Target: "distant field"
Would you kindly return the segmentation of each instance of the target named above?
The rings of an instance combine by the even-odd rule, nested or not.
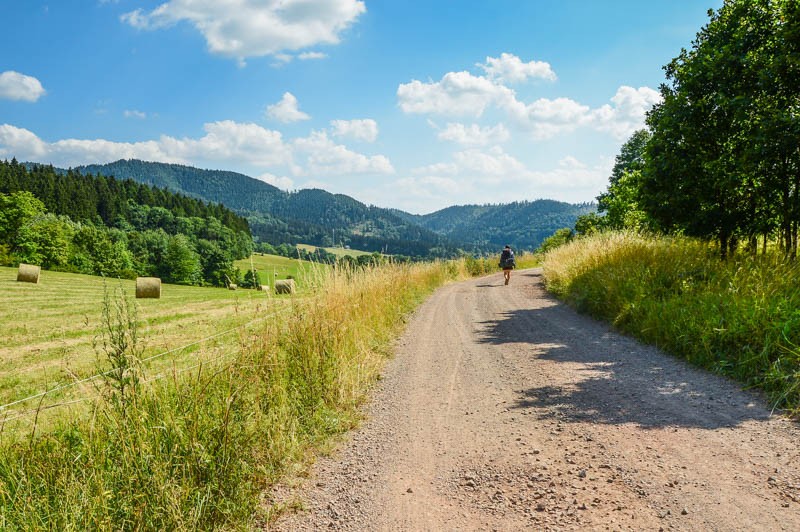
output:
[[[136,284],[132,281],[44,271],[38,284],[16,282],[16,268],[0,268],[0,332],[0,405],[83,379],[96,373],[104,367],[93,344],[98,343],[105,287],[111,295],[121,290],[133,299]],[[145,366],[146,376],[183,368],[205,360],[212,360],[237,349],[248,323],[255,324],[278,312],[288,304],[288,299],[257,291],[163,285],[161,299],[135,299],[145,358],[172,350],[176,351],[154,359]],[[46,395],[43,406],[93,393],[94,389],[92,382]],[[0,409],[0,423],[7,417],[13,417],[23,409],[37,407],[36,401]],[[202,341],[213,334],[220,336]]]
[[[361,251],[360,250],[348,249],[341,247],[323,247],[322,249],[339,257],[348,255],[353,257],[357,257],[363,255],[371,255],[371,252]],[[298,244],[297,247],[312,252],[316,250],[317,246],[302,244]]]
[[[315,272],[322,268],[327,268],[327,266],[305,261],[274,255],[255,253],[252,257],[252,267],[256,269],[260,277],[262,284],[273,286],[271,279],[285,279],[290,276],[295,279],[298,285],[298,289],[302,290],[307,287]],[[243,273],[251,269],[251,259],[241,259],[234,263]]]

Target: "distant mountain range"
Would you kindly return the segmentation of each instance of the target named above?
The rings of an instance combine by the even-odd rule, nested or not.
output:
[[[183,165],[127,160],[120,160],[109,164],[80,166],[74,169],[84,173],[99,174],[146,183],[226,206],[247,218],[256,241],[264,241],[274,245],[304,243],[323,246],[344,244],[359,249],[422,257],[451,256],[461,250],[480,253],[495,252],[506,243],[517,249],[532,250],[557,229],[573,226],[578,216],[595,210],[596,206],[590,202],[576,205],[550,200],[523,201],[507,204],[454,206],[426,215],[414,215],[398,210],[368,206],[348,196],[315,189],[286,192],[264,182],[236,172],[200,169]]]

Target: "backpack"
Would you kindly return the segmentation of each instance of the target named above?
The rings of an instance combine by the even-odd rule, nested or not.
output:
[[[504,249],[501,254],[500,261],[500,268],[511,268],[515,267],[515,259],[513,251],[509,249]]]

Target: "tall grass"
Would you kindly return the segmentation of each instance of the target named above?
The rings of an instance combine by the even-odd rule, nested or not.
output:
[[[469,275],[474,276],[487,275],[499,271],[499,252],[497,255],[479,258],[468,256],[462,259],[461,263]],[[542,258],[536,254],[523,252],[516,255],[517,269],[536,267]]]
[[[626,233],[609,233],[574,241],[547,254],[543,266],[548,289],[580,310],[613,323],[618,329],[699,365],[764,390],[776,406],[800,413],[800,265],[775,254],[764,257],[738,256],[722,263],[715,251],[702,242],[686,238],[650,237]]]
[[[320,270],[313,281],[317,295],[292,301],[291,312],[267,323],[259,333],[243,332],[235,356],[157,375],[142,374],[137,386],[128,389],[123,409],[119,401],[99,399],[87,417],[63,423],[41,434],[2,434],[0,441],[0,528],[21,530],[242,529],[266,517],[259,503],[259,494],[291,464],[302,460],[308,449],[335,433],[350,429],[357,421],[357,410],[390,351],[389,346],[410,310],[440,284],[464,274],[464,262],[417,265],[391,265],[373,269],[346,271]]]

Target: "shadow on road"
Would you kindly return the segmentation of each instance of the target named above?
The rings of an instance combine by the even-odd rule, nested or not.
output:
[[[503,347],[505,357],[517,364],[526,381],[513,408],[524,409],[543,418],[557,417],[563,421],[614,424],[633,423],[646,428],[685,427],[712,429],[735,426],[749,420],[766,420],[769,416],[762,397],[742,390],[733,382],[688,366],[685,362],[612,331],[604,324],[580,315],[542,292],[538,272],[524,272],[525,284],[533,284],[534,297],[529,308],[505,311],[497,319],[478,324],[478,342]]]

